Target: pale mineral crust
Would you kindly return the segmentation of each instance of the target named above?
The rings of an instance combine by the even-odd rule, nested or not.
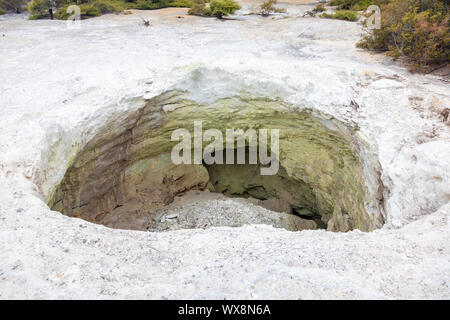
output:
[[[450,137],[448,111],[450,103],[448,80],[432,75],[410,74],[405,68],[382,55],[369,53],[355,48],[362,26],[350,22],[301,17],[311,6],[286,5],[287,14],[268,19],[244,14],[252,10],[253,2],[246,2],[234,21],[221,21],[185,15],[186,9],[170,9],[121,15],[108,15],[82,21],[80,30],[67,29],[65,21],[30,21],[19,15],[0,15],[0,57],[0,277],[0,298],[145,298],[287,299],[404,298],[450,299]],[[293,232],[266,225],[252,225],[152,232],[113,229],[49,210],[48,200],[79,154],[106,126],[122,123],[148,101],[165,92],[187,92],[194,104],[221,108],[219,101],[230,99],[266,99],[280,101],[299,112],[309,109],[354,129],[359,148],[366,191],[382,200],[384,224],[372,232],[309,230]],[[207,216],[213,209],[224,212],[253,214],[262,208],[232,200],[214,201],[197,207],[187,206],[186,220]],[[143,27],[139,15],[152,20],[152,28]],[[334,121],[325,122],[335,131]]]

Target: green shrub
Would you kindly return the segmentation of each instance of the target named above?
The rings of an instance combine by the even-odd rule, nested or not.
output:
[[[101,9],[94,3],[84,3],[79,5],[80,11],[80,18],[82,19],[86,19],[92,17],[100,16],[102,13]],[[67,11],[68,5],[65,5],[57,10],[54,16],[57,19],[65,20],[69,18],[73,13],[67,13]]]
[[[193,15],[208,16],[212,16],[216,17],[220,19],[233,13],[241,8],[235,1],[229,0],[212,0],[209,4],[209,6],[206,6],[206,0],[195,0],[192,5],[191,9],[187,13]]]
[[[206,6],[206,2],[203,0],[194,0],[194,1],[191,7],[188,11],[188,14],[193,15],[205,16],[209,16],[210,14],[210,8]]]
[[[351,21],[357,21],[358,19],[358,15],[356,12],[348,10],[339,10],[332,14],[324,13],[319,17],[324,18],[335,19]]]
[[[78,5],[80,8],[80,13],[81,19],[85,19],[102,15],[108,13],[115,13],[117,14],[121,12],[125,9],[126,5],[124,2],[112,0],[91,0],[91,2],[82,3]],[[56,19],[67,20],[72,13],[67,13],[67,7],[75,3],[68,3],[59,8],[54,15]]]
[[[192,7],[193,3],[191,0],[139,0],[135,1],[128,1],[130,2],[127,6],[128,9],[151,10],[170,7]]]
[[[123,2],[107,0],[96,0],[93,4],[99,11],[100,9],[101,14],[110,13],[115,13],[117,14],[121,12],[125,9],[125,5]]]
[[[0,7],[0,15],[4,15],[6,12],[2,9]]]
[[[374,4],[378,4],[379,0],[333,0],[331,1],[330,2],[330,6],[337,6],[339,10],[340,9],[353,10],[365,10],[369,5]]]
[[[66,12],[68,7],[71,5],[78,5],[80,9],[81,18],[84,19],[97,16],[108,13],[120,13],[127,9],[151,10],[169,7],[188,7],[192,6],[192,0],[32,0],[29,6],[32,10],[31,12],[32,16],[30,19],[35,19],[46,18],[49,16],[48,9],[50,8],[57,9],[54,15],[56,19],[66,19],[71,15]],[[0,0],[1,1],[13,1],[11,0]]]
[[[135,5],[136,6],[129,6],[136,9],[143,10],[149,10],[158,9],[166,7],[169,7],[170,0],[158,0],[154,1],[150,0],[138,0]]]
[[[450,14],[449,5],[446,0],[392,0],[381,7],[381,28],[373,31],[366,36],[358,43],[358,47],[374,50],[385,51],[395,59],[401,57],[405,57],[413,63],[411,69],[418,70],[425,70],[428,65],[443,64],[450,62]]]
[[[175,1],[171,1],[169,5],[171,6],[169,7],[177,7],[188,8],[192,7],[193,3],[191,0],[173,0]]]
[[[223,17],[233,13],[241,8],[239,4],[232,0],[212,0],[209,7],[210,9],[210,15],[216,17],[220,19]]]
[[[278,8],[274,6],[276,5],[278,0],[267,0],[260,5],[260,14],[264,16],[267,16],[271,14],[272,13],[282,13],[286,12],[286,9],[284,8]]]
[[[31,19],[36,19],[45,18],[49,16],[49,10],[52,6],[50,0],[32,0],[28,5],[28,11],[29,11],[31,15]]]
[[[101,14],[101,10],[96,5],[92,4],[82,4],[78,7],[80,7],[81,14],[81,18],[93,17],[100,16]]]

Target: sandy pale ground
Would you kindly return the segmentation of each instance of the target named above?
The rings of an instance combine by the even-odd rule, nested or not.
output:
[[[138,15],[109,15],[83,21],[79,30],[68,29],[63,21],[32,21],[9,15],[0,18],[0,40],[0,212],[0,298],[261,298],[289,299],[402,298],[450,298],[450,170],[450,139],[449,124],[442,114],[450,104],[449,85],[436,76],[413,75],[383,56],[363,52],[354,46],[361,32],[358,23],[300,17],[310,6],[287,6],[287,14],[268,19],[243,15],[252,9],[244,3],[234,22],[196,17],[175,18],[186,9],[172,9],[138,13],[151,19],[152,27],[144,27]],[[332,233],[321,230],[292,232],[263,225],[249,225],[237,228],[226,227],[159,232],[115,230],[62,215],[49,209],[45,202],[52,189],[62,178],[74,155],[108,121],[123,117],[142,106],[145,100],[172,89],[185,90],[194,101],[213,105],[218,99],[242,94],[254,98],[278,98],[298,109],[319,110],[346,123],[357,125],[370,153],[364,159],[379,162],[385,197],[386,226],[373,232]],[[236,214],[252,211],[252,206],[230,200],[198,206],[199,215],[206,215],[213,210],[227,210]]]

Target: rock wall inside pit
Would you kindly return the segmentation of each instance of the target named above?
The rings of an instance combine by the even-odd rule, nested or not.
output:
[[[186,92],[170,91],[148,100],[142,108],[118,119],[112,120],[99,130],[97,134],[78,154],[66,172],[64,177],[47,200],[49,207],[69,216],[79,217],[100,224],[103,216],[131,201],[135,203],[136,211],[150,215],[153,211],[170,203],[175,195],[190,189],[209,189],[220,192],[226,189],[232,193],[244,193],[259,186],[274,197],[287,199],[292,208],[303,214],[318,217],[330,231],[346,231],[354,229],[370,231],[383,225],[381,201],[373,191],[380,187],[366,179],[360,144],[356,133],[357,129],[347,126],[331,117],[307,110],[296,110],[292,106],[276,100],[247,98],[239,96],[218,100],[214,103],[206,105],[195,103]],[[171,134],[176,129],[185,128],[193,132],[194,120],[202,120],[203,130],[214,128],[221,130],[225,136],[225,129],[280,129],[280,173],[270,181],[262,178],[255,178],[251,185],[234,183],[242,173],[242,169],[220,171],[200,165],[174,165],[170,159],[171,148],[178,142],[171,141]],[[214,186],[209,175],[214,172]]]

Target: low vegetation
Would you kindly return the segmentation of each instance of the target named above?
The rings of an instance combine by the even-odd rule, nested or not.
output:
[[[325,5],[322,3],[318,4],[317,4],[312,11],[315,13],[318,13],[326,11]]]
[[[42,18],[47,17],[51,14],[49,14],[49,9],[53,7],[52,3],[48,0],[34,0],[28,3],[28,11],[29,11],[31,15],[30,19]]]
[[[311,10],[306,11],[303,15],[303,17],[311,16],[312,17],[317,17],[315,16],[319,13],[321,13],[327,10],[324,4],[323,3],[319,3],[321,4],[318,4]]]
[[[192,15],[207,16],[215,17],[220,19],[233,13],[241,8],[239,4],[232,0],[213,0],[209,3],[203,0],[195,0],[191,8],[188,13]]]
[[[381,28],[369,32],[357,45],[362,48],[380,51],[384,51],[395,59],[405,57],[411,64],[410,70],[415,71],[426,71],[437,66],[449,64],[450,56],[450,14],[448,1],[444,0],[391,0],[381,6]]]
[[[0,14],[4,14],[7,12],[19,13],[23,12],[26,8],[26,1],[24,0],[0,0]]]
[[[349,10],[339,10],[334,13],[328,14],[330,13],[323,13],[320,17],[322,18],[335,19],[351,21],[357,21],[358,19],[358,15],[356,12]]]
[[[381,10],[381,25],[380,29],[367,30],[367,33],[357,45],[361,48],[385,52],[394,59],[403,58],[410,66],[411,71],[430,71],[442,66],[447,65],[450,59],[450,13],[448,0],[330,0],[329,6],[337,6],[337,11],[333,14],[322,13],[321,17],[354,21],[359,17],[357,11],[365,10],[371,5],[378,5]]]
[[[282,13],[286,12],[286,9],[284,8],[279,8],[274,5],[276,5],[278,0],[267,0],[261,4],[259,8],[260,14],[263,16],[268,16],[273,13]]]
[[[355,11],[364,10],[369,6],[372,4],[379,4],[387,2],[388,1],[382,0],[331,0],[329,4],[331,6],[337,6],[339,10],[351,10]]]
[[[238,5],[235,1],[229,0],[214,0],[210,2],[210,15],[216,17],[220,19],[223,17],[233,13],[241,8],[239,4]]]
[[[170,7],[191,7],[193,3],[192,1],[188,0],[126,0],[127,5],[127,9],[149,10],[165,8]]]
[[[119,13],[129,9],[150,10],[171,7],[192,7],[192,1],[188,0],[33,0],[28,4],[28,9],[31,14],[31,19],[35,19],[50,18],[49,8],[55,12],[54,18],[59,19],[67,19],[71,14],[67,13],[67,8],[71,5],[78,5],[80,8],[81,19],[85,19],[91,17],[99,16],[106,13]],[[1,1],[13,1],[11,0],[0,0]]]
[[[78,5],[80,8],[80,14],[82,19],[85,19],[91,17],[99,16],[103,14],[110,13],[118,13],[122,12],[125,8],[124,4],[120,1],[102,0],[96,0],[86,3],[82,3]],[[67,10],[68,6],[72,5],[74,3],[69,3],[64,5],[56,11],[55,16],[56,19],[60,19],[64,20],[68,18],[73,13],[68,13]]]
[[[229,15],[240,9],[240,7],[234,0],[211,0],[213,1],[197,0],[193,1],[189,0],[32,0],[27,7],[31,14],[30,19],[44,19],[50,17],[49,9],[53,10],[55,19],[67,19],[72,13],[67,13],[67,8],[72,5],[78,5],[80,8],[81,19],[98,16],[108,13],[117,13],[126,12],[130,15],[129,9],[146,10],[150,10],[171,7],[190,7],[189,14],[205,16],[213,16],[218,18],[222,18]],[[13,1],[11,0],[0,0],[1,1]]]
[[[194,0],[194,1],[191,7],[188,12],[188,14],[192,15],[207,16],[209,15],[209,8],[206,4],[206,1],[204,0]]]

